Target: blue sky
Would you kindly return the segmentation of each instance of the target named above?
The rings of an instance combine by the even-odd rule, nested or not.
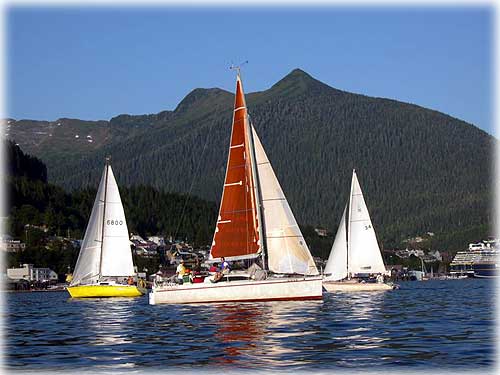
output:
[[[440,111],[474,124],[491,134],[495,134],[492,112],[493,82],[493,33],[494,9],[490,7],[469,7],[347,7],[333,6],[311,7],[207,7],[203,8],[155,7],[80,8],[76,7],[10,7],[7,12],[7,113],[8,117],[53,120],[62,117],[89,119],[108,119],[122,113],[136,114],[153,113],[174,108],[184,96],[197,87],[219,87],[230,91],[234,90],[234,74],[228,70],[229,64],[249,60],[243,73],[246,92],[265,90],[295,68],[301,68],[319,80],[333,87],[352,92],[409,102]]]

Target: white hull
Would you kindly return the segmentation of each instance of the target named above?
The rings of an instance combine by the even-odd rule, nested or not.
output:
[[[268,301],[279,300],[301,300],[322,299],[322,279],[319,277],[309,277],[305,278],[274,278],[258,281],[249,280],[212,283],[184,284],[178,285],[154,286],[152,290],[149,294],[149,305],[165,303],[174,304],[199,303],[230,302]]]
[[[391,290],[395,288],[395,286],[384,283],[363,283],[357,282],[327,281],[323,281],[323,286],[327,292],[344,292],[367,291],[380,291]]]

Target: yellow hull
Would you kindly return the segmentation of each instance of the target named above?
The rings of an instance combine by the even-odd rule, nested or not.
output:
[[[134,285],[87,285],[83,286],[66,287],[68,291],[72,298],[113,297],[136,297],[145,294],[146,289],[138,287]]]

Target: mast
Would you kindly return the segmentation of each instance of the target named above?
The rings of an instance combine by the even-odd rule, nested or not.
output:
[[[103,212],[102,222],[101,241],[100,257],[99,268],[99,279],[101,279],[102,275],[102,266],[104,235],[105,226],[106,208],[107,191],[108,177],[108,171],[109,167],[110,157],[108,156],[105,160],[105,184],[104,191]]]
[[[257,169],[253,132],[253,126],[250,122],[250,117],[248,113],[248,107],[246,110],[246,128],[249,139],[249,145],[251,153],[250,158],[253,178],[254,176],[253,187],[255,192],[257,219],[259,224],[258,227],[259,237],[261,246],[262,268],[266,270],[265,259],[265,254],[267,249],[264,229],[264,218],[262,214],[262,207],[261,203],[262,201],[260,181]],[[241,77],[241,65],[237,66],[233,66],[229,69],[237,71],[237,77],[240,81],[241,87],[243,88]],[[248,63],[247,61],[242,64]],[[245,108],[246,106],[246,100],[245,102]]]
[[[347,262],[347,278],[350,279],[351,277],[349,270],[349,262],[350,250],[351,230],[351,226],[350,222],[351,218],[352,202],[353,188],[354,184],[353,182],[355,174],[355,169],[353,169],[353,174],[351,184],[351,188],[350,193],[349,200],[348,221],[347,219],[346,223],[348,226],[346,233],[347,233],[347,258],[346,256]]]
[[[262,213],[263,208],[261,204],[262,200],[260,181],[259,175],[257,170],[255,150],[254,143],[252,127],[254,126],[250,124],[249,116],[247,111],[248,126],[246,127],[249,131],[250,146],[251,152],[251,159],[252,173],[255,179],[255,184],[254,188],[256,192],[256,199],[257,217],[260,224],[258,227],[260,240],[261,244],[262,268],[266,270],[265,259],[265,254],[267,251],[267,245],[264,228],[265,225],[264,216]]]
[[[243,89],[238,67],[233,67],[237,72],[235,100],[234,104],[231,137],[221,202],[210,254],[211,259],[217,259],[223,256],[229,260],[253,259],[261,256],[260,229],[258,210],[258,200],[256,196],[254,169],[256,165],[252,165],[252,157],[253,151],[250,146],[251,138],[247,111]]]

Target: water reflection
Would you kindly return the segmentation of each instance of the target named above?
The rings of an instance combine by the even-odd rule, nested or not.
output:
[[[255,349],[266,333],[265,324],[263,317],[266,313],[266,309],[256,307],[254,304],[229,304],[218,307],[218,311],[219,317],[215,335],[222,344],[224,356],[217,358],[217,362],[229,364],[239,360],[240,357],[244,352],[250,352]]]
[[[231,364],[246,368],[250,367],[269,366],[278,367],[284,364],[289,366],[299,362],[290,359],[299,354],[305,348],[296,345],[297,341],[305,341],[309,336],[317,334],[317,328],[303,329],[308,323],[313,323],[322,305],[322,302],[314,301],[301,302],[291,301],[288,302],[252,303],[242,304],[226,304],[217,306],[215,336],[222,349],[222,356],[214,358],[215,362],[219,364]],[[284,357],[290,358],[286,363],[282,362]]]
[[[137,352],[140,343],[135,342],[136,331],[135,327],[140,321],[137,307],[141,306],[142,298],[96,298],[76,299],[68,298],[66,302],[70,306],[76,326],[72,328],[74,333],[78,333],[78,350],[80,363],[87,366],[91,364],[102,369],[125,368],[132,368],[137,366],[139,356]]]
[[[67,370],[78,372],[85,367],[103,371],[120,368],[180,370],[186,368],[221,372],[239,369],[276,370],[329,370],[335,368],[368,368],[375,371],[378,367],[413,366],[407,369],[451,368],[462,369],[493,365],[495,342],[494,331],[495,317],[491,283],[479,280],[406,283],[399,291],[382,293],[326,294],[323,302],[317,301],[192,305],[147,305],[147,298],[77,300],[68,298],[66,293],[12,293],[6,296],[5,357],[7,366],[18,369]]]
[[[316,349],[322,349],[325,357],[332,357],[329,352],[333,351],[348,352],[354,351],[358,354],[348,361],[343,360],[346,356],[334,356],[338,365],[349,367],[355,366],[360,362],[367,360],[365,352],[372,352],[381,349],[389,339],[384,334],[384,330],[380,328],[381,315],[386,307],[387,292],[363,292],[359,293],[331,293],[325,295],[325,303],[328,307],[324,312],[326,322],[323,322],[322,327],[329,332],[329,337],[323,339]]]
[[[87,333],[95,339],[89,345],[97,346],[126,344],[131,342],[130,338],[127,334],[127,322],[130,318],[130,298],[91,298],[87,299],[70,299],[69,303],[78,304],[76,311],[79,313],[82,324]]]

